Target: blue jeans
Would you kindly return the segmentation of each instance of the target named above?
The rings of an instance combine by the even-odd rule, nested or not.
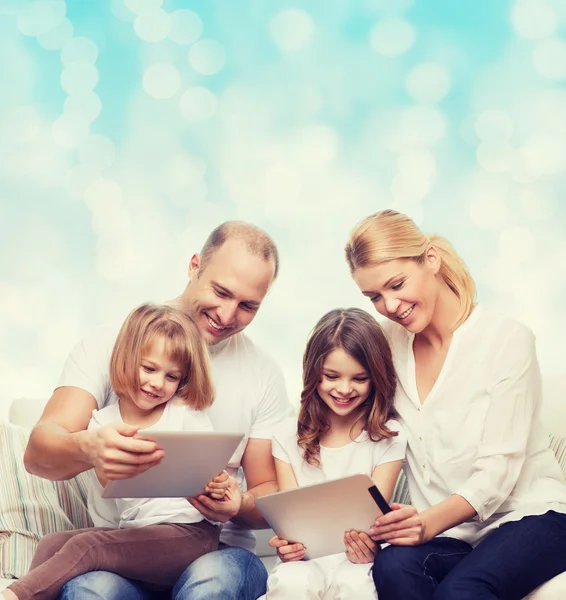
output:
[[[411,547],[389,546],[377,555],[373,569],[373,576],[379,600],[487,600],[521,600],[538,586],[566,570],[566,515],[550,511],[543,515],[526,517],[519,521],[506,523],[492,532],[474,549],[466,543],[456,539],[439,537],[421,545]]]
[[[267,572],[261,560],[254,554],[244,549],[236,547],[223,546],[217,551],[208,553],[194,561],[179,578],[168,598],[175,600],[202,600],[206,599],[231,600],[255,600],[266,592]],[[102,571],[97,571],[76,577],[65,585],[60,596],[60,600],[148,600],[158,597],[138,583],[115,574]]]

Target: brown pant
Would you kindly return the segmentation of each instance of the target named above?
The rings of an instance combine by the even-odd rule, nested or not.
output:
[[[197,523],[185,524],[164,523],[131,529],[90,528],[50,534],[42,538],[34,555],[29,573],[8,588],[22,600],[32,598],[38,600],[55,600],[66,583],[76,576],[93,571],[109,571],[146,584],[153,590],[170,589],[188,565],[201,556],[217,549],[219,540],[219,528],[206,521]]]

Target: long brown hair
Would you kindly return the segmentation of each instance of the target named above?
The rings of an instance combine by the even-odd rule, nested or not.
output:
[[[329,409],[318,394],[318,387],[321,380],[324,362],[328,354],[339,347],[360,363],[367,373],[371,382],[371,388],[367,400],[360,406],[364,409],[361,418],[369,437],[373,441],[394,436],[398,433],[388,429],[385,424],[394,415],[393,402],[397,380],[389,345],[382,329],[374,318],[365,311],[357,308],[332,310],[321,318],[310,334],[303,358],[303,388],[298,423],[298,444],[303,450],[303,458],[310,464],[320,467],[320,438],[330,427],[328,416]]]
[[[131,398],[140,385],[139,372],[142,356],[154,339],[161,337],[165,340],[165,351],[168,359],[178,365],[182,372],[178,388],[175,396],[182,399],[187,405],[196,410],[201,410],[210,406],[215,398],[210,374],[208,354],[205,344],[195,323],[185,314],[179,310],[166,305],[156,305],[147,303],[140,306],[130,313],[122,326],[115,342],[110,362],[110,382],[118,398]]]
[[[357,268],[376,265],[389,260],[400,259],[410,259],[420,264],[424,262],[427,249],[431,245],[437,249],[441,262],[439,273],[444,281],[460,301],[461,308],[459,316],[454,325],[455,329],[466,320],[474,308],[476,292],[475,284],[464,262],[447,240],[439,235],[425,235],[409,217],[391,209],[387,209],[370,215],[355,227],[345,247],[346,260],[352,274]]]

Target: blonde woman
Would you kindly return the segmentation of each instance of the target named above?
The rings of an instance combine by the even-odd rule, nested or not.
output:
[[[371,537],[391,544],[375,556],[373,577],[380,600],[484,600],[491,599],[520,600],[544,582],[566,570],[566,486],[539,419],[541,380],[532,331],[517,321],[492,312],[475,302],[475,285],[462,260],[444,238],[424,235],[409,218],[390,209],[371,215],[355,227],[346,246],[346,258],[354,281],[380,314],[390,320],[386,327],[399,380],[394,404],[408,442],[406,467],[412,506],[394,505],[392,512],[376,520]]]
[[[107,570],[135,581],[145,590],[166,590],[172,587],[187,565],[203,555],[218,548],[219,528],[208,520],[184,498],[124,499],[103,499],[102,492],[107,480],[101,468],[97,466],[92,470],[88,494],[88,508],[94,524],[94,528],[50,534],[41,539],[33,559],[30,572],[2,593],[6,600],[51,600],[57,598],[63,585],[78,575],[98,570]],[[100,428],[110,423],[121,423],[132,436],[137,429],[212,431],[212,423],[203,410],[213,403],[213,389],[210,378],[207,351],[196,325],[182,312],[170,307],[146,304],[137,308],[128,316],[117,337],[110,362],[110,382],[119,399],[116,403],[94,411],[88,429]],[[215,500],[232,495],[232,479],[223,473],[208,484],[207,491]],[[123,477],[118,470],[113,477],[118,480]],[[118,457],[119,449],[113,452]]]

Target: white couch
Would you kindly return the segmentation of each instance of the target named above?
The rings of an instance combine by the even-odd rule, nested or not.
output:
[[[547,429],[556,435],[566,436],[566,408],[564,400],[566,396],[566,375],[546,376],[544,382],[544,390],[543,421]],[[45,401],[29,399],[19,399],[14,401],[10,407],[9,418],[10,423],[29,429],[38,420]],[[543,585],[528,596],[528,600],[566,600],[566,572]],[[257,552],[268,569],[272,567],[275,561],[273,549],[269,547],[267,542],[273,533],[269,530],[255,532],[258,540]],[[0,579],[0,590],[5,588],[13,580],[7,579]]]

